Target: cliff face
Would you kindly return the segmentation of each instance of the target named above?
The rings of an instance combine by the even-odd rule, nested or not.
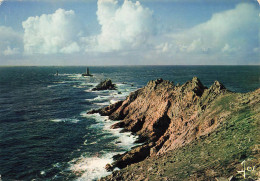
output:
[[[140,162],[130,165],[125,168],[118,171],[114,171],[111,175],[101,179],[107,181],[126,180],[124,181],[140,180],[190,180],[194,181],[215,180],[259,180],[260,176],[260,138],[259,134],[260,122],[260,88],[253,92],[245,93],[234,93],[226,91],[223,86],[216,81],[211,88],[205,89],[202,95],[197,101],[198,104],[193,104],[189,107],[197,108],[193,114],[189,115],[184,113],[190,110],[186,107],[174,108],[179,111],[171,111],[169,107],[168,112],[180,113],[193,120],[190,124],[190,129],[186,128],[186,124],[182,123],[185,119],[178,121],[171,119],[168,129],[165,132],[157,141],[148,143],[132,150],[121,157],[121,164],[124,158],[128,158],[128,161],[135,156],[141,151],[142,154],[153,153],[151,150],[158,149],[157,156],[151,156]],[[244,179],[243,174],[236,172],[244,169],[243,162],[249,170],[246,171],[246,179]],[[172,134],[167,138],[165,142],[163,138],[168,134]],[[157,147],[160,140],[162,144],[162,147]],[[170,126],[174,124],[176,128]],[[177,142],[172,138],[176,138]],[[144,152],[145,149],[149,151]]]
[[[210,134],[230,113],[228,110],[220,111],[219,108],[212,109],[212,102],[225,94],[229,93],[222,84],[217,81],[209,88],[205,87],[198,78],[194,77],[193,79],[180,86],[176,86],[171,82],[160,79],[148,82],[146,86],[130,94],[125,100],[109,106],[102,109],[89,112],[90,113],[94,113],[98,112],[102,115],[107,116],[113,120],[120,120],[120,122],[112,126],[112,128],[122,127],[126,131],[130,131],[139,135],[140,139],[144,144],[122,155],[118,155],[113,165],[115,167],[123,168],[130,164],[144,160],[147,156],[153,156],[162,154],[174,149],[181,147],[202,136]]]

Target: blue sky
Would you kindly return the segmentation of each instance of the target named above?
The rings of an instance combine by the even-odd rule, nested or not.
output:
[[[260,7],[256,0],[228,0],[140,0],[63,0],[0,0],[0,65],[260,65]]]

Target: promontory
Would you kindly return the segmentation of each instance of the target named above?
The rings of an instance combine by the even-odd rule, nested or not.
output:
[[[111,175],[101,179],[102,180],[169,180],[235,180],[244,179],[244,172],[238,172],[244,169],[244,162],[248,168],[245,172],[246,179],[250,179],[257,180],[260,176],[260,153],[259,155],[260,147],[259,130],[260,120],[260,89],[247,93],[235,93],[228,90],[220,82],[216,81],[208,88],[204,86],[198,78],[196,77],[182,85],[176,85],[172,82],[161,79],[151,81],[144,87],[132,93],[123,101],[118,102],[102,109],[89,111],[89,114],[98,113],[104,116],[108,116],[112,120],[120,120],[110,128],[123,128],[123,131],[129,131],[139,136],[139,142],[142,144],[121,155],[116,155],[110,169],[118,167],[122,170],[113,171]]]

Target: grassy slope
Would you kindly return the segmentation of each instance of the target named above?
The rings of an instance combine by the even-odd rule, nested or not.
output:
[[[239,178],[235,171],[241,170],[242,168],[240,163],[244,160],[251,160],[249,164],[257,166],[256,172],[248,172],[252,178],[259,178],[260,163],[259,150],[256,146],[260,144],[259,134],[260,114],[260,108],[259,95],[245,94],[230,93],[220,97],[215,101],[210,109],[216,113],[214,114],[220,114],[224,112],[228,112],[230,113],[226,120],[210,135],[204,136],[181,148],[169,152],[162,156],[149,158],[140,163],[134,164],[120,171],[113,172],[113,176],[106,177],[106,180],[215,180],[216,177],[225,177],[227,178],[233,175]]]

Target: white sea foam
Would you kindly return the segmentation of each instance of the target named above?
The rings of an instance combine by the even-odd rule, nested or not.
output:
[[[110,104],[113,104],[121,100],[115,99],[111,99],[110,102]]]
[[[87,89],[85,90],[83,91],[85,92],[92,92],[92,89]]]
[[[83,85],[95,86],[99,84],[98,83],[88,82],[82,82],[82,86]]]
[[[86,112],[82,112],[80,115],[83,117],[95,119],[97,122],[98,123],[104,122],[103,123],[107,122],[107,120],[109,120],[108,116],[101,116],[101,115],[97,113],[93,114],[87,114]]]
[[[77,175],[82,175],[76,180],[81,181],[88,181],[95,180],[108,175],[112,173],[111,172],[107,172],[105,168],[106,164],[110,163],[110,165],[113,161],[113,156],[117,154],[121,154],[124,152],[110,152],[103,155],[99,155],[99,153],[92,157],[84,155],[84,154],[80,157],[76,159],[74,159],[69,163],[70,165],[69,170],[73,172],[73,173]],[[103,129],[104,132],[110,132],[112,137],[116,136],[118,138],[113,142],[120,147],[126,149],[124,150],[128,150],[133,146],[137,144],[133,144],[137,138],[137,137],[133,135],[129,132],[121,133],[120,134],[121,128],[117,129],[110,129],[111,125],[112,125],[118,122],[119,121],[113,121],[108,118],[108,116],[102,116],[99,114],[87,114],[86,112],[82,112],[80,116],[93,119],[95,119],[96,123],[97,124],[92,124],[88,129],[90,128],[95,129]],[[97,142],[92,143],[85,140],[83,144],[84,145],[97,144]]]
[[[127,150],[132,149],[130,148],[138,144],[135,143],[138,137],[134,135],[133,135],[129,132],[120,133],[120,132],[122,129],[123,128],[113,129],[109,128],[114,124],[120,122],[118,121],[114,121],[109,119],[108,116],[101,116],[101,115],[97,113],[95,114],[91,114],[81,113],[81,116],[86,117],[88,117],[96,120],[97,123],[96,124],[92,124],[90,128],[103,128],[104,131],[112,134],[112,136],[116,136],[118,138],[115,140],[115,144]]]
[[[83,145],[87,145],[87,139],[86,139],[83,144]]]
[[[46,87],[50,88],[58,86],[59,85],[49,85]]]
[[[76,88],[80,88],[93,87],[97,84],[95,83],[91,83],[85,81],[85,80],[83,81],[74,81],[76,82],[80,82],[80,85],[76,85]],[[73,88],[75,86],[74,84]]]
[[[80,116],[83,117],[87,117],[88,113],[87,115],[87,111],[84,111],[80,113]]]
[[[66,81],[61,81],[59,82],[53,82],[59,84],[64,84],[65,82]]]
[[[110,152],[103,155],[97,155],[93,157],[87,156],[83,154],[80,158],[75,159],[70,162],[69,170],[73,172],[78,175],[82,175],[76,180],[82,181],[86,181],[98,179],[101,177],[111,174],[105,170],[105,165],[108,163],[112,163],[113,159],[111,158],[115,155],[120,153],[118,152]],[[104,133],[110,133],[105,135],[99,139],[103,139],[106,137],[113,137],[116,139],[112,142],[116,145],[126,151],[131,149],[131,147],[136,146],[135,142],[138,137],[133,135],[129,132],[119,133],[123,128],[113,129],[109,128],[114,124],[119,121],[110,120],[108,116],[102,116],[99,114],[87,114],[84,110],[80,115],[86,118],[94,119],[96,123],[92,125],[85,129],[96,129]],[[84,91],[87,92],[94,92],[98,96],[92,99],[86,99],[84,100],[92,102],[95,104],[101,106],[106,106],[114,103],[121,100],[125,99],[125,97],[129,95],[130,92],[136,90],[136,88],[130,85],[126,84],[117,84],[118,90],[93,91],[90,89]],[[97,144],[97,142],[92,142],[85,138],[83,145],[87,146],[91,144]],[[94,83],[86,83],[86,85],[92,85],[94,86],[98,84]],[[80,85],[85,85],[85,82]]]
[[[109,96],[101,96],[99,95],[92,100],[97,101],[107,100],[111,97]]]
[[[62,73],[57,74],[60,76],[68,76],[73,74]],[[56,75],[56,74],[55,73],[55,75]]]
[[[122,128],[113,129],[109,128],[114,124],[120,121],[114,121],[107,119],[105,122],[103,129],[111,133],[118,138],[115,140],[115,144],[127,150],[132,149],[130,148],[138,144],[135,143],[135,142],[138,138],[139,137],[134,135],[130,132],[126,132],[122,133],[119,131],[122,131]]]
[[[104,106],[108,106],[110,103],[111,96],[102,96],[98,95],[97,97],[90,99],[86,99],[84,100],[97,104],[95,105]]]
[[[111,163],[113,161],[112,157],[116,154],[119,154],[115,152],[116,153],[108,153],[101,156],[97,155],[93,157],[80,156],[82,157],[75,159],[70,162],[71,165],[69,169],[71,171],[75,174],[77,175],[81,175],[82,176],[77,179],[79,181],[90,181],[111,174],[111,172],[107,172],[105,168],[105,167],[107,163]]]
[[[118,128],[120,129],[113,129],[112,131],[114,135],[118,137],[119,138],[115,140],[115,144],[127,150],[129,150],[134,146],[139,144],[137,144],[133,143],[137,140],[138,136],[133,135],[129,132],[120,133],[120,131],[123,129]]]
[[[62,82],[52,82],[55,84],[51,85],[46,86],[49,88],[59,86],[61,84],[65,84],[67,82],[64,81],[60,81]]]
[[[67,122],[76,123],[80,121],[81,120],[75,119],[67,118],[64,118],[60,119],[53,119],[49,121],[56,122]]]
[[[82,75],[80,74],[69,74],[68,77],[73,79],[74,77],[74,79],[77,78],[77,79],[82,77]]]
[[[110,102],[106,101],[108,102],[96,103],[94,104],[101,106],[106,106],[110,105]]]
[[[85,88],[85,86],[73,85],[74,88],[81,88],[79,89],[84,88]]]

